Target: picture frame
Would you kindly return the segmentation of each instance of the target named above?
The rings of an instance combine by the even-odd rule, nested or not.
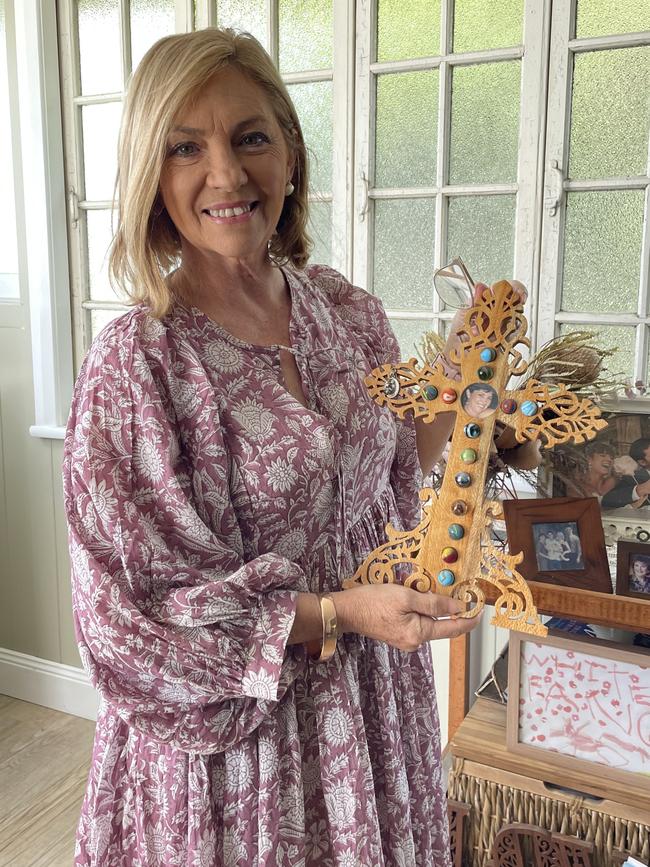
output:
[[[549,489],[553,497],[570,496],[596,496],[599,500],[602,512],[609,517],[625,518],[650,525],[650,399],[609,401],[602,404],[603,416],[608,422],[608,426],[599,432],[593,440],[579,445],[567,443],[557,446],[548,457],[550,480]],[[638,485],[644,491],[639,494]]]
[[[510,636],[506,741],[509,751],[543,762],[572,780],[581,772],[583,779],[599,780],[602,786],[613,780],[650,794],[650,714],[646,713],[650,691],[650,652],[634,647],[622,647],[614,643],[550,631],[546,637],[532,636],[514,632]]]
[[[616,594],[650,600],[650,544],[636,542],[618,541],[617,549]]]
[[[527,581],[535,581],[612,594],[612,582],[599,506],[596,498],[566,498],[523,499],[503,500],[503,507],[510,554],[524,553],[524,559],[516,568]]]

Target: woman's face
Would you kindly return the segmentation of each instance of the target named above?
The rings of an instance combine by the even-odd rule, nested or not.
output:
[[[272,108],[263,90],[235,67],[225,67],[210,80],[194,103],[180,112],[168,137],[166,157],[160,179],[160,191],[165,207],[182,238],[183,256],[191,251],[256,262],[267,257],[267,244],[277,225],[285,198],[285,187],[293,172],[293,159]]]
[[[639,579],[643,579],[647,576],[648,570],[648,566],[645,560],[637,559],[633,561],[632,570],[632,577]]]
[[[492,391],[485,389],[478,389],[470,393],[467,403],[467,410],[469,414],[476,416],[480,415],[490,408],[492,400]]]
[[[588,464],[595,474],[605,477],[611,475],[613,468],[613,460],[612,456],[606,453],[594,453],[588,460]]]

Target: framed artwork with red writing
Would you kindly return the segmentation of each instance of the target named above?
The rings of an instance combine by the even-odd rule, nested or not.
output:
[[[553,633],[541,638],[513,632],[510,639],[508,682],[507,743],[509,750],[543,760],[547,764],[569,772],[578,770],[603,777],[650,788],[650,655],[648,651],[584,637]]]

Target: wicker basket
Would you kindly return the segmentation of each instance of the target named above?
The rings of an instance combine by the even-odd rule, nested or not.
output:
[[[650,816],[642,817],[629,807],[604,800],[593,800],[556,791],[547,791],[543,783],[516,774],[498,770],[459,758],[455,758],[449,777],[448,797],[469,805],[472,814],[465,820],[464,863],[473,867],[485,867],[490,856],[495,835],[503,825],[514,822],[536,825],[553,832],[574,836],[594,844],[592,867],[618,867],[620,860],[616,852],[626,852],[647,864],[650,857]]]

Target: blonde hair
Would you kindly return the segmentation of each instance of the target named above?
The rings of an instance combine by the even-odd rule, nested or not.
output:
[[[159,182],[166,154],[168,134],[180,110],[195,98],[214,74],[228,65],[237,67],[265,91],[295,163],[292,180],[295,190],[285,201],[276,231],[269,244],[269,255],[279,264],[290,262],[300,268],[306,264],[312,244],[306,229],[308,214],[308,172],[306,148],[296,111],[278,72],[267,53],[253,36],[228,29],[207,28],[196,32],[166,37],[155,43],[144,56],[129,84],[122,117],[118,149],[118,170],[115,189],[117,221],[109,258],[109,272],[112,283],[127,295],[131,303],[147,303],[153,316],[160,318],[168,311],[173,298],[164,277],[179,264],[180,237],[159,196]]]

